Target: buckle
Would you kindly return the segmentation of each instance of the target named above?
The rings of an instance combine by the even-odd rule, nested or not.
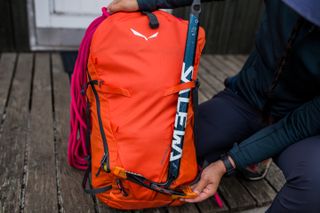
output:
[[[171,196],[173,200],[174,199],[178,199],[182,198],[187,199],[191,199],[197,197],[198,195],[197,193],[193,192],[192,188],[189,186],[187,186],[183,188],[182,191],[185,194],[183,195],[173,195]]]
[[[115,167],[112,171],[113,174],[117,177],[121,179],[125,179],[135,183],[151,190],[164,194],[171,196],[173,200],[174,199],[184,198],[187,199],[194,198],[199,195],[192,191],[191,187],[189,186],[184,187],[180,189],[171,189],[166,187],[167,183],[157,183],[147,179],[141,175],[131,172],[127,171],[123,168],[119,167]]]
[[[112,172],[116,177],[123,179],[127,179],[127,175],[125,169],[120,167],[115,167]]]

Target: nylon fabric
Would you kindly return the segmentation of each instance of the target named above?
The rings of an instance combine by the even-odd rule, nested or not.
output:
[[[92,190],[110,186],[110,190],[97,194],[97,198],[111,207],[121,209],[136,209],[149,208],[170,205],[181,205],[182,202],[167,195],[151,190],[122,178],[120,188],[119,183],[119,178],[111,172],[106,172],[102,166],[101,161],[105,153],[102,135],[106,135],[108,150],[108,165],[112,171],[117,167],[139,174],[154,182],[165,182],[167,178],[170,151],[179,90],[194,89],[200,57],[205,41],[205,34],[202,28],[199,32],[192,83],[180,84],[180,79],[188,25],[187,21],[180,20],[168,13],[159,10],[154,13],[160,24],[158,29],[150,29],[148,17],[139,12],[131,13],[118,13],[103,19],[95,29],[93,35],[85,40],[86,48],[91,47],[86,61],[88,76],[98,83],[94,85],[95,94],[92,87],[88,87],[85,94],[90,105],[90,121],[91,125],[90,146],[90,151],[83,152],[83,156],[91,153]],[[178,178],[171,185],[171,189],[188,185],[196,178],[198,171],[194,140],[194,112],[191,99],[188,113],[182,158]],[[86,53],[79,52],[81,59],[85,58]],[[76,168],[84,168],[86,164],[82,163]],[[103,128],[99,127],[99,120],[102,120]],[[80,86],[73,88],[78,91],[82,90]],[[101,107],[97,107],[97,99]],[[77,107],[77,101],[72,106]],[[82,124],[83,130],[87,127]],[[79,119],[78,124],[84,120]],[[75,83],[76,76],[72,79]],[[74,96],[76,101],[78,96]],[[79,112],[79,117],[83,118]]]

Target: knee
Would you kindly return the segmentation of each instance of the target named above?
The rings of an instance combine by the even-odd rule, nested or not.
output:
[[[320,191],[320,167],[301,163],[301,164],[296,166],[298,167],[288,175],[287,180],[287,184],[290,185],[294,186],[296,188],[300,188],[304,190],[314,189],[315,190],[316,189]]]
[[[320,205],[319,201],[320,193],[320,179],[319,172],[320,174],[320,169],[316,168],[312,171],[304,167],[292,172],[287,179],[286,183],[277,196],[273,202],[271,206],[267,212],[269,213],[287,212],[308,212],[313,213],[320,212]]]
[[[319,205],[318,201],[320,196],[320,167],[309,165],[299,165],[296,171],[289,175],[287,179],[287,183],[286,184],[287,186],[300,194],[301,192],[301,199],[305,199],[306,202],[311,202],[316,201]]]
[[[288,147],[279,157],[278,162],[280,167],[283,171],[286,177],[287,184],[295,187],[307,190],[312,189],[320,191],[320,169],[319,164],[320,160],[320,156],[319,152],[320,148],[320,136],[315,136],[303,140]]]

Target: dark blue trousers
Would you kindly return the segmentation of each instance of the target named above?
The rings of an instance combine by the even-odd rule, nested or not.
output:
[[[263,120],[261,112],[252,107],[233,91],[226,89],[199,106],[199,119],[197,152],[199,159],[211,162],[219,159],[220,155],[228,151],[232,147],[235,142],[239,143],[262,128],[267,125]],[[277,156],[273,156],[275,162],[283,172],[286,179],[286,183],[276,197],[268,211],[272,213],[293,212],[297,212],[320,213],[320,136],[316,136],[307,138],[288,147]]]

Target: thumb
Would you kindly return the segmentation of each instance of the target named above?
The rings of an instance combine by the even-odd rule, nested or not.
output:
[[[208,184],[208,183],[207,179],[201,178],[198,183],[197,183],[192,187],[194,192],[198,194],[199,195]]]

